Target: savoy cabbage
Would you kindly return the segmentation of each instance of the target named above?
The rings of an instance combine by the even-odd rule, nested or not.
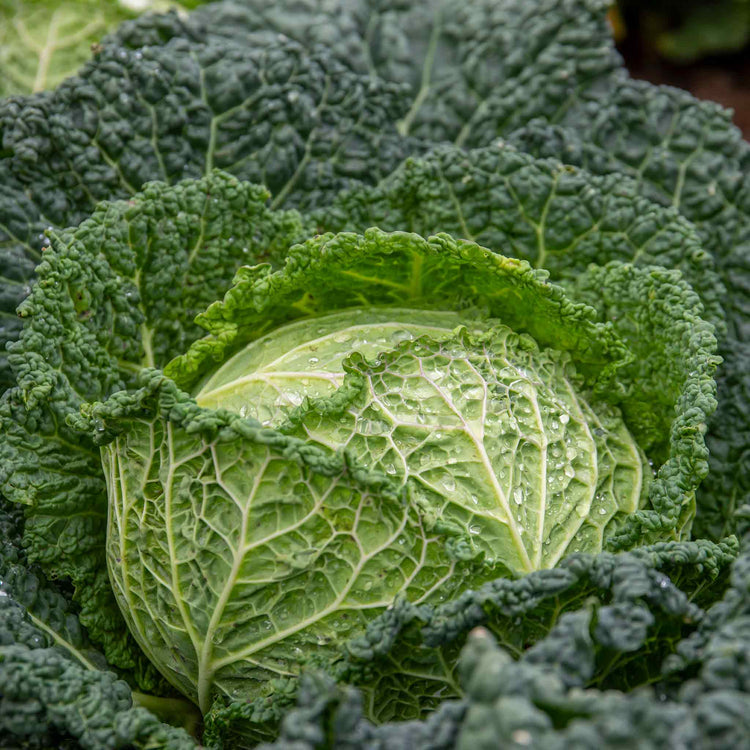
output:
[[[278,747],[493,747],[500,741],[543,747],[603,747],[623,743],[738,745],[748,728],[746,544],[748,415],[747,408],[750,152],[722,110],[677,91],[628,80],[608,39],[604,1],[473,1],[466,4],[319,0],[270,4],[250,1],[213,3],[190,15],[144,15],[103,40],[88,65],[52,92],[0,101],[0,250],[4,394],[1,401],[0,728],[13,746],[152,747],[245,746],[277,736]]]

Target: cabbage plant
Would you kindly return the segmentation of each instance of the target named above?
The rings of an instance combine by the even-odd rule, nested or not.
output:
[[[10,341],[0,375],[9,387],[0,400],[0,576],[0,657],[1,729],[49,747],[72,734],[85,746],[245,747],[281,732],[281,745],[354,743],[483,747],[516,734],[581,744],[577,726],[602,747],[615,735],[637,742],[654,730],[649,705],[666,706],[663,732],[700,738],[742,723],[742,674],[720,668],[726,653],[742,664],[743,560],[739,557],[723,602],[728,568],[738,553],[742,496],[743,368],[746,150],[722,113],[680,94],[627,81],[604,39],[604,2],[524,3],[473,0],[469,7],[319,2],[269,7],[251,1],[210,4],[190,18],[147,16],[117,30],[82,73],[51,93],[0,104],[0,261],[7,276],[1,303],[19,314],[0,318],[0,336]],[[484,625],[505,651],[476,632],[459,661],[472,627]],[[510,697],[498,681],[519,687]]]
[[[21,308],[27,327],[10,354],[30,401],[46,397],[45,407],[16,415],[17,450],[29,445],[22,431],[40,430],[56,455],[77,455],[91,492],[107,492],[108,508],[101,544],[117,605],[142,651],[168,681],[207,712],[218,698],[253,702],[267,697],[274,680],[293,677],[310,661],[334,668],[349,641],[365,634],[368,625],[401,598],[415,605],[445,603],[488,581],[550,568],[570,553],[630,548],[649,540],[678,540],[687,536],[695,510],[695,488],[706,468],[703,432],[714,402],[715,339],[697,295],[673,272],[616,261],[584,270],[575,281],[585,302],[548,281],[546,272],[467,240],[402,232],[327,233],[296,243],[310,229],[297,213],[267,209],[265,191],[218,172],[205,180],[153,187],[134,201],[103,207],[77,230],[55,236],[37,272],[39,281]],[[195,319],[206,333],[172,358],[183,311],[193,296],[191,267],[206,267],[227,244],[253,254],[288,243],[281,260],[242,266],[228,291]],[[33,534],[48,534],[58,522],[38,504],[26,524]],[[190,250],[188,211],[207,214],[203,221],[204,249]],[[160,227],[171,227],[164,244],[154,243]],[[674,387],[655,396],[667,372]],[[615,320],[600,320],[594,301]],[[172,292],[150,296],[153,283]],[[226,216],[237,216],[226,238]],[[62,398],[47,398],[50,384]]]
[[[159,373],[132,397],[89,409],[95,428],[117,434],[102,452],[109,499],[108,564],[118,603],[139,643],[168,678],[207,710],[217,692],[256,697],[275,674],[295,674],[304,656],[359,633],[367,622],[401,595],[414,602],[443,601],[496,576],[550,567],[570,551],[597,551],[647,498],[651,470],[617,408],[602,395],[626,352],[609,327],[593,323],[590,309],[573,304],[540,281],[526,264],[441,236],[427,241],[414,235],[373,233],[329,236],[292,250],[284,267],[273,275],[265,266],[246,268],[223,303],[210,308],[204,318],[216,338],[201,341],[166,369],[182,383],[210,365],[193,403]],[[475,319],[450,296],[454,284],[462,301],[487,310]],[[318,309],[337,312],[297,318],[306,297]],[[445,310],[419,309],[437,296]],[[162,414],[163,399],[178,400],[167,417]],[[213,423],[209,435],[199,429],[202,419]],[[150,420],[141,413],[157,408]]]

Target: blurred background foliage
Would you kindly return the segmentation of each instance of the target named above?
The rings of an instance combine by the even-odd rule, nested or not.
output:
[[[687,89],[697,97],[716,101],[735,110],[735,122],[744,131],[745,137],[750,137],[750,0],[617,0],[610,12],[610,20],[618,46],[633,76],[662,84],[668,84]]]
[[[712,55],[742,52],[750,53],[750,0],[619,0],[612,13],[613,23],[619,41],[624,41],[631,29],[641,36],[642,41],[664,59],[677,63],[690,63]]]

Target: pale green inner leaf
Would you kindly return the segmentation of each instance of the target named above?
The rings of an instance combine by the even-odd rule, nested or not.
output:
[[[408,484],[413,497],[431,523],[457,528],[486,559],[523,572],[554,565],[566,552],[600,550],[609,523],[637,510],[644,493],[643,457],[619,416],[610,406],[590,404],[579,389],[573,368],[559,353],[539,350],[529,337],[518,337],[505,326],[495,327],[491,339],[474,348],[465,337],[457,342],[453,329],[461,322],[460,314],[367,307],[296,322],[250,344],[224,365],[202,388],[196,399],[203,406],[229,409],[279,428],[297,408],[308,408],[298,435],[334,451],[348,449],[364,464]],[[332,396],[345,381],[344,363],[353,351],[376,364],[359,368],[365,383],[359,395],[339,414],[304,406]],[[379,365],[381,354],[395,351],[384,370]]]
[[[217,691],[236,699],[263,696],[272,678],[296,675],[309,654],[338,653],[346,640],[358,634],[401,593],[416,602],[454,597],[463,587],[482,584],[473,564],[450,559],[441,534],[428,532],[416,508],[398,495],[367,491],[345,477],[324,477],[297,461],[254,441],[212,442],[158,421],[137,423],[102,452],[111,500],[108,537],[108,564],[113,587],[132,634],[165,676],[206,711]]]
[[[266,426],[277,426],[285,419],[289,409],[301,404],[305,396],[318,397],[330,395],[342,385],[344,376],[343,361],[352,351],[357,351],[370,360],[380,352],[390,350],[400,342],[425,334],[438,338],[448,338],[462,321],[459,313],[388,308],[383,310],[358,308],[317,318],[313,324],[307,319],[288,325],[252,342],[224,364],[202,387],[195,398],[201,406],[212,408],[223,407],[257,419]]]

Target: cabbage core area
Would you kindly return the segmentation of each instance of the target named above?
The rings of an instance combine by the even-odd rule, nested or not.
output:
[[[468,321],[457,312],[364,307],[288,324],[245,346],[204,382],[195,398],[202,407],[227,409],[330,451],[342,451],[403,487],[427,528],[446,533],[455,554],[518,573],[554,566],[566,552],[601,550],[606,537],[646,499],[649,467],[616,408],[594,400],[585,390],[567,354],[539,347],[529,335],[517,334],[497,321]]]

